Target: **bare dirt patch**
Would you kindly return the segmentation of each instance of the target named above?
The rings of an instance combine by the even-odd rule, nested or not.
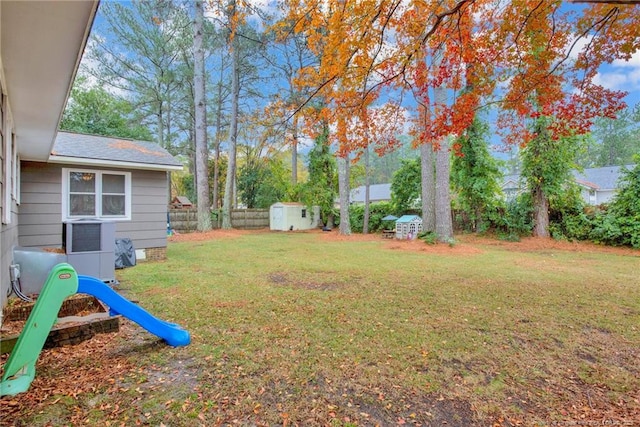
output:
[[[281,272],[269,274],[269,282],[275,285],[286,286],[290,286],[296,288],[311,290],[317,290],[328,291],[337,289],[341,286],[334,282],[329,282],[305,280],[301,280],[290,277],[287,273]]]

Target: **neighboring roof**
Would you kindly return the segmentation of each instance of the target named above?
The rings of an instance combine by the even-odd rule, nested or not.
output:
[[[593,183],[583,180],[576,178],[575,177],[575,182],[580,185],[585,187],[588,188],[596,190],[600,189],[600,188],[597,184]]]
[[[78,165],[110,166],[134,169],[170,170],[182,170],[182,164],[163,148],[154,142],[131,140],[73,133],[59,131],[49,158],[50,163],[62,163]]]
[[[0,1],[0,16],[1,66],[4,72],[5,89],[8,94],[19,154],[22,160],[46,161],[53,145],[58,126],[98,5],[98,0],[85,1]]]
[[[520,175],[518,174],[512,174],[508,175],[503,176],[503,182],[502,187],[505,188],[512,188],[516,187],[516,189],[519,185]],[[511,184],[515,187],[507,187],[507,184]]]
[[[374,201],[391,200],[391,185],[389,182],[384,184],[374,184],[369,186],[369,200]],[[365,203],[365,198],[366,186],[359,186],[351,191],[350,198],[350,202],[358,202]]]
[[[589,168],[580,173],[575,170],[573,174],[577,182],[589,187],[601,190],[612,190],[617,188],[619,179],[623,168],[632,169],[632,165],[625,166],[612,166],[597,168]]]
[[[418,222],[422,222],[422,218],[420,216],[414,215],[403,215],[395,222],[400,223]]]
[[[623,168],[631,170],[633,166],[631,165],[627,165],[625,166],[612,166],[596,168],[588,168],[583,170],[583,172],[573,171],[575,182],[585,187],[602,191],[618,189],[618,183]],[[511,188],[508,184],[515,184],[519,185],[520,176],[516,174],[514,175],[505,175],[503,178],[502,185],[502,189]]]

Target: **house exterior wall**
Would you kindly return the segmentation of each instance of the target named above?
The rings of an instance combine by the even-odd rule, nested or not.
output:
[[[613,199],[615,195],[617,190],[609,189],[607,190],[600,190],[596,191],[596,205],[602,204],[604,203],[608,203]]]
[[[35,162],[23,162],[21,170],[21,192],[22,196],[20,209],[19,244],[26,247],[60,247],[62,243],[62,168],[70,166]],[[132,209],[131,221],[116,221],[116,237],[130,238],[136,250],[166,248],[167,243],[166,232],[167,228],[168,182],[166,171],[133,170],[131,179]],[[91,166],[93,170],[118,170],[114,168],[99,168]]]
[[[15,152],[16,148],[13,136],[13,125],[10,118],[9,101],[4,91],[2,62],[0,53],[0,220],[0,307],[4,307],[8,297],[7,295],[11,285],[9,273],[9,267],[13,260],[12,248],[17,245],[18,239],[18,187],[16,183],[17,177],[17,170],[16,166],[19,161]],[[0,310],[0,327],[3,321]]]
[[[605,190],[597,189],[581,188],[580,192],[585,204],[595,206],[611,202],[615,195],[617,190],[613,189],[603,189]]]

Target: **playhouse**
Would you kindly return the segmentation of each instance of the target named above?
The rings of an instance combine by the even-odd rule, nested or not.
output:
[[[414,215],[404,215],[396,220],[396,239],[413,239],[417,238],[418,233],[422,232],[422,220],[420,216]]]
[[[311,209],[301,203],[280,202],[273,204],[270,208],[270,230],[284,231],[307,230],[317,228],[319,223],[320,215],[319,207],[315,206]]]

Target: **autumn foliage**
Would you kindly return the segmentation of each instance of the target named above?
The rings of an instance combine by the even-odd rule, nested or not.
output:
[[[497,3],[489,0],[423,1],[290,0],[286,22],[295,23],[288,29],[305,36],[309,47],[318,58],[318,65],[302,69],[295,83],[301,87],[312,88],[310,99],[322,99],[321,119],[334,124],[341,152],[362,149],[370,142],[356,131],[356,139],[346,136],[347,121],[366,118],[365,110],[384,103],[391,103],[413,111],[418,143],[435,143],[444,136],[461,134],[472,122],[477,110],[487,105],[498,106],[500,111],[498,127],[507,143],[524,145],[535,136],[530,123],[539,116],[550,117],[549,133],[555,138],[588,132],[594,117],[613,117],[623,106],[624,93],[603,88],[596,79],[598,68],[617,59],[626,60],[640,47],[640,14],[634,5],[593,4],[568,7],[559,0],[521,0]]]

